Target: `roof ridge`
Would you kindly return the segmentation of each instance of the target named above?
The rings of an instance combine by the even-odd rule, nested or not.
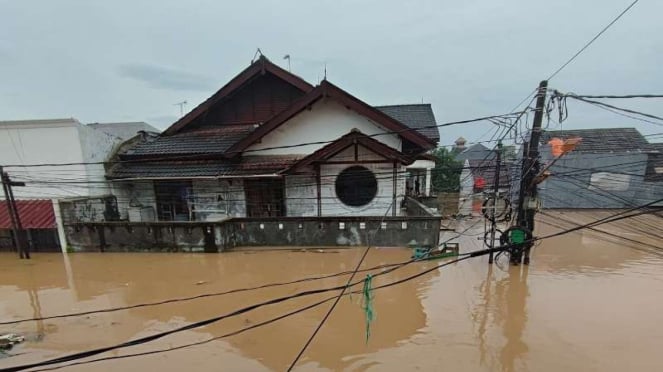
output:
[[[382,105],[378,105],[372,106],[376,108],[393,107],[412,106],[432,106],[432,103],[406,103],[404,104],[396,104]]]

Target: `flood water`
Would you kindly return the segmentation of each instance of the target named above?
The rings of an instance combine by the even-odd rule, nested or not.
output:
[[[296,370],[404,371],[409,370],[490,371],[663,371],[663,260],[654,247],[662,246],[659,217],[640,217],[598,227],[630,241],[587,230],[545,240],[534,249],[531,266],[509,267],[504,256],[497,265],[489,266],[486,257],[465,260],[409,281],[373,292],[375,316],[367,342],[360,294],[343,298],[298,364]],[[30,261],[20,260],[11,254],[0,254],[0,322],[122,306],[254,286],[352,270],[364,251],[359,248],[308,252],[283,251],[235,252],[220,254],[35,254]],[[344,276],[170,304],[76,317],[0,326],[0,334],[11,332],[23,334],[28,339],[0,359],[0,368],[43,360],[93,348],[107,346],[226,313],[262,301],[306,290],[344,285],[349,277]],[[152,355],[106,361],[61,369],[68,371],[150,370],[155,371],[197,371],[218,370],[241,371],[285,370],[331,305],[331,301],[318,307],[241,334],[197,346]],[[327,298],[337,291],[300,298],[262,308],[200,328],[175,334],[147,344],[106,353],[100,356],[118,355],[179,346],[235,331]],[[540,216],[537,237],[573,226],[567,220],[583,223],[602,217],[601,213],[555,213]],[[408,261],[411,251],[404,249],[371,249],[363,267]],[[445,261],[429,261],[411,264],[372,280],[375,286],[406,278]],[[462,252],[480,248],[484,222],[464,221],[457,231],[471,227],[460,240]]]

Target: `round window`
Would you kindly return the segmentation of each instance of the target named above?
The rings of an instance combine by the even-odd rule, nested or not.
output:
[[[363,206],[371,202],[377,194],[377,181],[375,175],[367,168],[360,166],[352,166],[341,171],[336,180],[335,185],[336,194],[340,201],[349,206],[358,207]]]

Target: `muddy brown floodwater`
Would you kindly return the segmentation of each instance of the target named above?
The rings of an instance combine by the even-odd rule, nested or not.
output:
[[[402,371],[407,370],[491,371],[663,371],[663,260],[656,247],[663,246],[660,217],[640,217],[599,227],[615,235],[586,230],[546,240],[534,249],[531,267],[508,267],[505,258],[490,268],[485,257],[460,262],[399,285],[373,292],[375,317],[370,338],[366,342],[364,313],[358,294],[343,299],[302,358],[296,370]],[[0,254],[0,321],[5,321],[129,305],[333,273],[352,269],[362,254],[361,248],[318,252],[269,251],[214,254],[35,254],[31,261],[19,260],[12,254]],[[0,326],[0,333],[15,332],[28,338],[0,359],[0,368],[44,360],[75,352],[118,343],[218,315],[255,303],[309,289],[331,287],[345,282],[347,276],[176,303],[115,312]],[[330,302],[289,318],[221,340],[171,352],[70,367],[65,371],[205,371],[210,370],[253,371],[286,369],[327,310]],[[151,343],[103,354],[107,356],[174,347],[235,331],[328,297],[332,293],[305,297],[262,308],[205,327],[171,335]],[[601,218],[600,212],[572,213],[555,212],[540,216],[538,237],[572,226],[566,219],[582,223]],[[363,267],[406,261],[411,253],[405,249],[372,249]],[[443,261],[430,261],[408,265],[374,280],[375,286],[408,277]],[[462,252],[477,249],[484,222],[464,221],[465,227],[477,224],[460,239]]]

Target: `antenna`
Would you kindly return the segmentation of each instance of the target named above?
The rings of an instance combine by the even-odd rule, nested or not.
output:
[[[291,58],[289,54],[286,54],[283,58],[283,59],[287,59],[288,63],[288,71],[291,72],[291,66],[290,61],[291,63]]]
[[[261,48],[257,48],[257,49],[252,60],[251,59],[251,63],[254,63],[257,59],[258,56],[263,56],[263,54],[261,50],[259,49]]]
[[[185,99],[184,101],[173,104],[174,105],[179,106],[180,110],[180,117],[184,116],[183,115],[184,110],[184,106],[187,105],[187,101]]]
[[[324,76],[323,80],[327,80],[327,64],[328,63],[324,62]]]

